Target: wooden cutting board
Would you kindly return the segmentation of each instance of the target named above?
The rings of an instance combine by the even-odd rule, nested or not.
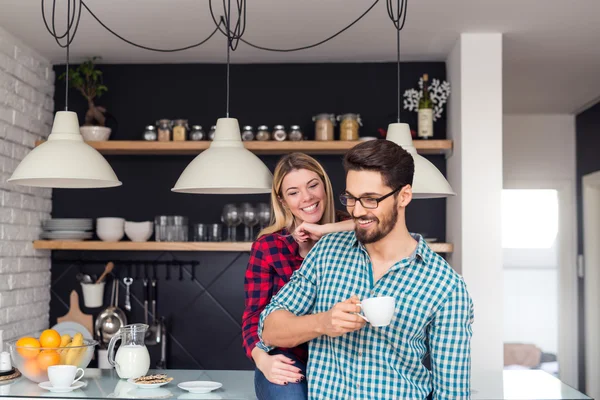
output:
[[[70,308],[67,314],[61,317],[57,318],[58,323],[70,321],[72,322],[76,322],[82,325],[91,333],[93,333],[93,320],[92,315],[84,314],[81,310],[79,304],[79,297],[77,291],[73,290],[70,295]]]

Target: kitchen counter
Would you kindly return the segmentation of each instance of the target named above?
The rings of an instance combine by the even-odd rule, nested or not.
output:
[[[252,371],[229,371],[221,370],[207,371],[185,370],[150,371],[150,373],[160,372],[165,373],[174,378],[172,382],[158,389],[139,389],[124,380],[120,380],[113,370],[87,369],[83,379],[88,385],[71,393],[52,393],[39,388],[37,384],[22,377],[10,383],[0,384],[0,397],[15,398],[31,398],[50,397],[68,399],[103,399],[107,398],[126,399],[161,399],[166,398],[189,399],[255,399]],[[577,400],[591,399],[545,372],[537,370],[504,371],[501,379],[489,379],[473,386],[472,400]],[[178,388],[177,383],[193,380],[208,380],[222,383],[223,387],[208,394],[192,394]]]

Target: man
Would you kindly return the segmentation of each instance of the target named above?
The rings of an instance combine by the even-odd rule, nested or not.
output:
[[[308,254],[301,267],[262,313],[259,327],[260,347],[268,351],[270,346],[291,347],[310,340],[308,369],[309,395],[311,399],[424,399],[431,394],[434,399],[468,399],[470,394],[470,339],[472,335],[472,302],[462,278],[438,255],[431,250],[420,235],[410,235],[405,224],[405,210],[412,198],[411,188],[415,164],[409,153],[391,141],[377,140],[358,144],[345,155],[344,164],[347,175],[347,186],[341,200],[355,221],[355,231],[331,234],[322,238]],[[358,316],[360,299],[379,296],[394,296],[396,303],[395,314],[389,326],[373,327]],[[431,372],[421,363],[430,347]]]

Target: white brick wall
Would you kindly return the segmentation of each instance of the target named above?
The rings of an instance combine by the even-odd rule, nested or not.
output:
[[[35,141],[47,137],[51,129],[53,114],[54,73],[49,62],[0,27],[0,329],[4,330],[4,339],[11,339],[47,328],[49,320],[50,282],[50,252],[33,250],[32,243],[39,235],[42,221],[50,217],[51,205],[51,189],[21,187],[6,182],[18,164],[34,146]]]

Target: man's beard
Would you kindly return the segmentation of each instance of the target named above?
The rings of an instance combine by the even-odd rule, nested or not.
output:
[[[370,213],[360,218],[354,218],[355,224],[355,233],[358,240],[363,244],[367,244],[374,243],[382,239],[390,233],[396,224],[399,215],[398,211],[397,202],[395,200],[392,212],[387,218],[380,220]],[[360,219],[372,219],[377,225],[375,229],[371,229],[368,231],[361,229],[358,220]]]

